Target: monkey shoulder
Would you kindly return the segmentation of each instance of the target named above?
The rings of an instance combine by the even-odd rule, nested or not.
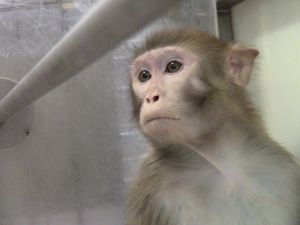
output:
[[[202,166],[184,168],[184,164],[174,164],[174,160],[166,160],[151,154],[144,158],[138,175],[129,194],[129,214],[134,225],[174,225],[191,224],[195,225],[210,224],[214,225],[241,224],[245,225],[256,224],[263,224],[266,220],[268,224],[277,225],[293,223],[299,215],[300,209],[296,206],[300,204],[299,168],[290,155],[280,148],[270,150],[261,149],[260,153],[253,151],[245,152],[243,155],[225,162],[232,171],[229,178],[218,172],[204,160],[198,163]],[[229,164],[238,165],[230,168]],[[229,221],[223,224],[222,221]]]
[[[161,201],[160,196],[161,188],[163,181],[164,173],[163,169],[162,162],[156,155],[148,154],[143,156],[138,173],[129,191],[127,201],[127,210],[128,220],[127,225],[176,225],[171,220],[171,215],[167,213],[165,208]]]

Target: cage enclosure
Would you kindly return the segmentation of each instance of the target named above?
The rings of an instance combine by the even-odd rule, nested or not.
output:
[[[48,224],[75,225],[120,225],[124,224],[124,198],[137,166],[137,161],[147,148],[147,143],[136,129],[131,119],[131,108],[129,100],[128,67],[131,47],[142,42],[147,34],[155,30],[175,26],[195,26],[217,35],[216,1],[212,0],[187,0],[174,5],[170,10],[164,9],[165,15],[144,28],[138,33],[131,36],[92,65],[82,71],[76,76],[11,117],[9,112],[1,111],[3,118],[10,117],[1,125],[0,136],[0,225],[44,225]],[[8,0],[0,2],[0,66],[1,70],[0,91],[1,99],[44,57],[93,6],[97,2],[92,0]],[[28,88],[27,92],[33,94],[42,87],[41,85]],[[69,56],[65,61],[80,62],[84,59]],[[150,9],[146,5],[140,8],[141,16]],[[131,22],[119,32],[130,30]],[[105,37],[95,36],[99,40]],[[125,7],[121,10],[131,10]],[[85,46],[81,46],[84,52]]]

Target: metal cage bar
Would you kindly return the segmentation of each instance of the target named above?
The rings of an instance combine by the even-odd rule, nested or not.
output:
[[[74,76],[132,34],[156,18],[179,0],[102,0],[94,7],[88,15],[84,18],[28,73],[24,77],[0,102],[0,123],[4,121],[17,112],[38,99],[73,76]]]

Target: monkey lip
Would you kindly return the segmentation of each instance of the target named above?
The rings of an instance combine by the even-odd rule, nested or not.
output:
[[[167,120],[173,121],[177,121],[180,119],[176,118],[168,117],[160,116],[156,116],[158,117],[153,117],[147,120],[146,123],[146,124],[154,121]]]

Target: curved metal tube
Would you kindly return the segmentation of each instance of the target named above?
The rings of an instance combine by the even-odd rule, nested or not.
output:
[[[41,97],[48,92],[78,73],[132,34],[156,18],[179,0],[102,0],[94,7],[88,15],[84,18],[27,74],[23,78],[14,89],[5,96],[0,103],[0,123],[3,122],[15,113]]]

